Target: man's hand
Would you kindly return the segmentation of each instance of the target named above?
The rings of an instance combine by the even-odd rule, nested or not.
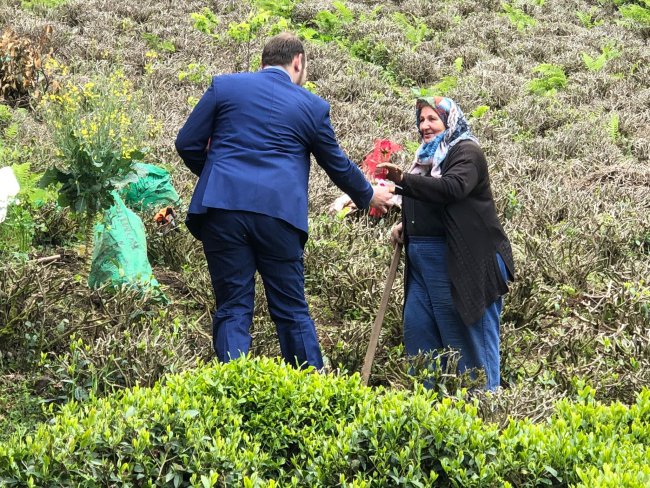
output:
[[[376,185],[378,186],[373,186],[373,194],[372,198],[370,202],[370,207],[377,209],[381,214],[385,214],[393,205],[390,200],[393,197],[394,189],[392,186],[380,186]]]
[[[392,245],[394,246],[398,243],[403,245],[403,224],[404,223],[400,222],[393,226],[391,230],[391,234],[390,239]]]
[[[403,170],[398,166],[394,164],[390,163],[382,163],[377,165],[377,170],[381,169],[386,170],[385,179],[389,180],[397,184],[401,184],[403,177]]]

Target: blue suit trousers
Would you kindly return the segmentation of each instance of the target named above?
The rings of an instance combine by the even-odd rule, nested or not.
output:
[[[404,341],[407,354],[412,355],[439,351],[443,349],[450,348],[458,350],[461,356],[458,365],[459,372],[483,368],[487,377],[486,389],[495,390],[500,385],[500,317],[502,306],[501,297],[487,307],[482,318],[468,327],[464,324],[452,300],[451,285],[447,269],[447,245],[444,237],[414,237],[409,239],[407,247],[408,270],[404,314]],[[496,254],[502,274],[506,277],[507,273],[501,256]]]
[[[257,270],[262,279],[271,317],[275,324],[283,357],[288,363],[298,367],[314,366],[317,370],[324,366],[314,324],[310,316],[304,293],[304,275],[303,254],[306,234],[282,220],[253,212],[227,210],[210,208],[202,224],[201,236],[216,301],[216,311],[213,317],[213,346],[219,361],[226,362],[248,353],[251,343],[250,329],[253,317],[255,288],[255,274]]]

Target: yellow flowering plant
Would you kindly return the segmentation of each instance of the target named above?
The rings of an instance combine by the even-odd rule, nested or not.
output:
[[[138,178],[134,168],[134,163],[142,160],[147,150],[144,144],[151,124],[151,118],[144,115],[139,94],[122,72],[118,71],[107,77],[95,79],[80,86],[67,82],[58,93],[47,96],[43,107],[45,118],[51,126],[57,148],[56,153],[58,163],[46,172],[41,182],[42,187],[57,182],[61,184],[59,191],[59,204],[71,207],[76,213],[85,213],[90,220],[99,212],[114,204],[112,193]]]

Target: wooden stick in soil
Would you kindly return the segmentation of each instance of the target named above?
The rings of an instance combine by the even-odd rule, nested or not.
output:
[[[42,257],[30,260],[29,261],[30,263],[34,263],[45,264],[55,261],[61,258],[60,254],[50,256],[46,257]]]
[[[362,370],[362,376],[363,384],[367,386],[376,350],[383,321],[387,307],[390,294],[395,277],[401,254],[402,244],[397,243],[394,249],[390,266],[378,313],[373,326],[369,343]]]

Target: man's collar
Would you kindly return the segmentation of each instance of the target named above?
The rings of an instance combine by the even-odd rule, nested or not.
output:
[[[289,78],[292,81],[291,77],[289,73],[284,67],[277,65],[275,66],[267,66],[263,68],[263,72],[265,70],[273,69],[274,70],[278,70],[285,73]]]

